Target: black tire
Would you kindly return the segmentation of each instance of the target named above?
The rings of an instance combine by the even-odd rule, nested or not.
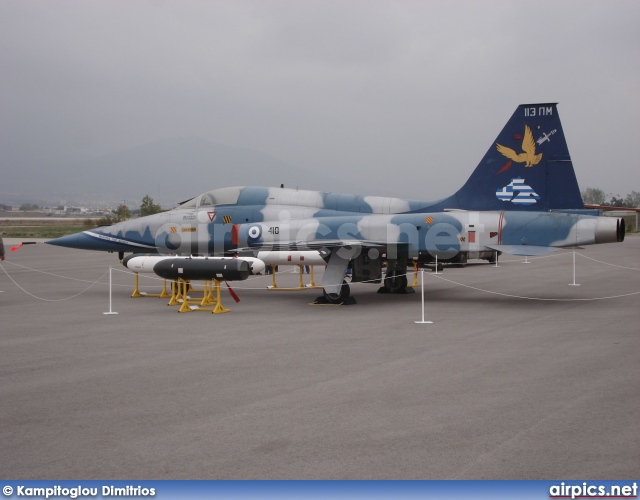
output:
[[[344,280],[341,288],[339,293],[335,294],[336,293],[328,293],[325,291],[323,291],[324,297],[328,303],[335,304],[340,304],[345,302],[350,295],[350,287]]]
[[[465,252],[460,252],[455,258],[451,260],[451,263],[452,267],[457,268],[462,268],[466,267],[467,262],[468,258],[468,254]]]
[[[397,271],[393,271],[386,276],[384,281],[385,287],[390,293],[396,293],[400,292],[406,288],[408,283],[406,273],[397,275]]]

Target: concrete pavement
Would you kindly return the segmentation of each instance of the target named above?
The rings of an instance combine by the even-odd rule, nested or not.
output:
[[[420,295],[376,295],[376,286],[353,285],[352,292],[359,304],[346,307],[315,307],[307,305],[322,291],[267,292],[268,275],[232,285],[242,301],[236,305],[225,291],[223,299],[231,314],[179,313],[162,298],[129,298],[134,283],[114,255],[35,244],[8,254],[3,266],[15,284],[0,270],[0,439],[2,454],[1,477],[15,479],[318,479],[631,479],[640,467],[640,343],[638,325],[640,306],[640,237],[630,235],[624,243],[589,247],[579,251],[575,288],[570,251],[538,259],[504,258],[497,269],[487,264],[445,270],[441,276],[425,275],[426,316],[433,325],[414,324],[420,317]],[[113,265],[113,315],[109,316],[108,268]],[[297,284],[297,274],[278,274],[280,285]],[[159,292],[158,281],[141,280],[143,290]]]

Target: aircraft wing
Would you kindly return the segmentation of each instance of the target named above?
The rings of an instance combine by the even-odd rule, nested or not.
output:
[[[350,240],[335,239],[331,240],[296,241],[282,242],[284,241],[273,242],[258,242],[247,247],[237,248],[232,251],[236,252],[256,250],[285,251],[297,251],[331,249],[349,247],[372,248],[383,248],[387,246],[388,242],[373,241],[367,240]]]
[[[562,249],[557,247],[522,245],[487,245],[487,248],[511,255],[524,256],[537,256],[546,255]]]

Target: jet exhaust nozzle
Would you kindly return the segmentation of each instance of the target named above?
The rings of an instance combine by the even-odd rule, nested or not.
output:
[[[623,242],[625,237],[625,222],[623,218],[618,218],[598,217],[596,224],[595,235],[595,244],[618,242]]]

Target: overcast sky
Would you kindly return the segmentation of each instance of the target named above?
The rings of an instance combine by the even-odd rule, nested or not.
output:
[[[0,141],[2,170],[13,168],[22,157],[48,155],[81,159],[122,150],[161,139],[196,136],[229,146],[259,150],[301,168],[318,170],[367,189],[359,194],[394,195],[430,200],[453,193],[468,177],[519,103],[557,102],[581,189],[597,187],[618,195],[640,190],[638,148],[640,121],[640,2],[571,0],[503,1],[302,0],[216,1],[133,1],[0,0]],[[194,193],[217,187],[214,177],[194,180]]]

